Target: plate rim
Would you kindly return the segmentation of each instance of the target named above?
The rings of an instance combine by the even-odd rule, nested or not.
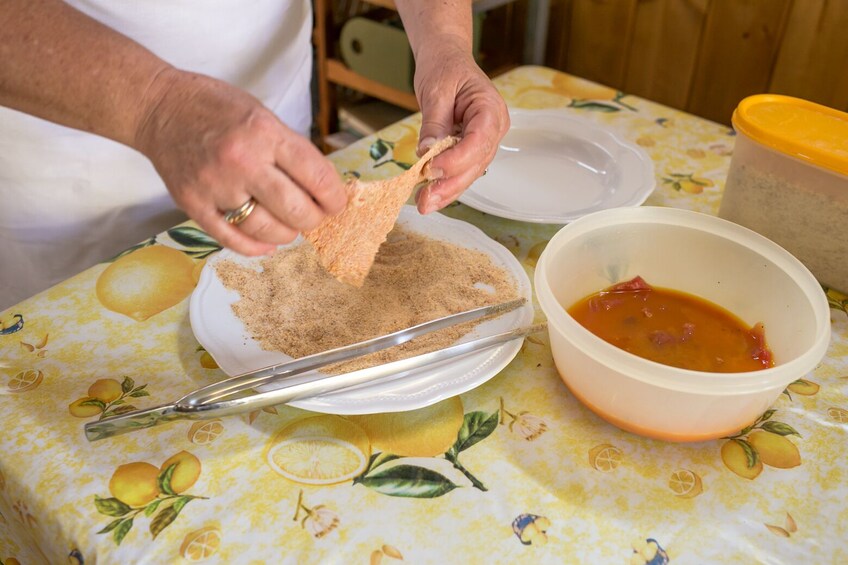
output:
[[[514,340],[497,347],[458,358],[453,362],[460,365],[469,360],[476,360],[473,368],[447,379],[439,379],[421,390],[401,395],[393,395],[386,391],[362,401],[352,398],[346,400],[340,391],[289,402],[290,406],[318,412],[346,415],[391,411],[405,411],[424,407],[476,388],[495,376],[514,359],[520,350],[522,340]],[[508,249],[471,223],[439,214],[420,216],[414,206],[404,205],[399,221],[413,222],[416,216],[422,221],[450,227],[461,232],[461,239],[473,242],[466,247],[480,250],[499,259],[514,277],[519,295],[527,299],[527,304],[517,311],[513,327],[531,323],[535,313],[532,300],[532,285],[525,269],[518,260]],[[194,337],[214,358],[223,372],[230,376],[243,371],[232,369],[244,362],[231,363],[216,346],[219,342],[206,327],[202,304],[204,296],[216,282],[220,285],[213,267],[219,261],[232,258],[247,264],[257,264],[262,258],[250,258],[225,249],[210,257],[203,269],[197,285],[190,299],[189,318]],[[231,306],[238,298],[237,292],[222,288],[229,298],[223,306],[238,325],[245,340],[252,339],[241,321],[232,313]],[[406,375],[398,380],[400,385],[415,377],[432,379],[432,375]],[[303,244],[302,237],[280,248]],[[443,229],[429,236],[438,238]],[[384,382],[375,383],[375,386],[385,386]],[[233,346],[225,344],[228,350]]]
[[[631,152],[642,167],[641,183],[627,202],[613,207],[634,207],[643,204],[656,188],[655,164],[647,152],[636,144],[624,139],[616,132],[595,122],[576,115],[563,108],[557,109],[527,109],[510,107],[511,130],[522,117],[527,116],[541,117],[548,116],[560,121],[568,121],[608,137],[624,150]],[[559,214],[512,212],[508,206],[494,207],[476,193],[473,184],[457,199],[461,203],[481,212],[507,219],[531,223],[564,225],[595,211],[613,208],[609,206],[601,206],[585,212],[565,215]],[[502,141],[497,145],[500,150]]]

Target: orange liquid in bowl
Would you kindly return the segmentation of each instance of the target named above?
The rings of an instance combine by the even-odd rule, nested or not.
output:
[[[651,287],[640,276],[628,281],[620,283],[586,297],[566,310],[572,317],[594,334],[619,348],[641,357],[667,365],[696,371],[730,373],[762,370],[773,366],[773,356],[766,343],[763,324],[748,327],[733,314],[715,304],[690,294],[670,289]]]

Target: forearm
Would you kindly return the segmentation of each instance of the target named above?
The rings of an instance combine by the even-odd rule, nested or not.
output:
[[[136,146],[135,136],[140,124],[156,96],[157,78],[172,67],[135,42],[58,0],[6,0],[0,3],[0,104],[64,125],[107,137],[130,146]]]
[[[430,54],[440,51],[440,47],[458,48],[470,54],[472,46],[472,17],[471,0],[395,0],[398,11],[401,16],[416,61]]]

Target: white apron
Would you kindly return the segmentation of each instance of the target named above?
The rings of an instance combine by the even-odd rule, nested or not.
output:
[[[150,162],[136,151],[107,139],[54,124],[22,113],[0,107],[0,311],[109,257],[122,250],[184,220]],[[71,5],[134,40],[177,68],[205,74],[244,88],[259,99],[291,128],[306,135],[311,122],[310,84],[311,72],[311,0],[66,0]]]

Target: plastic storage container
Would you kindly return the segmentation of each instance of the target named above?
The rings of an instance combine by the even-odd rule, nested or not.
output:
[[[804,100],[780,95],[756,95],[744,99],[735,110],[732,121],[738,136],[718,216],[754,230],[779,244],[803,262],[823,285],[848,292],[848,114]]]
[[[826,296],[808,269],[778,245],[750,230],[707,214],[669,208],[641,207],[610,209],[587,215],[565,226],[551,240],[540,257],[535,273],[535,290],[541,308],[547,318],[552,353],[559,374],[574,396],[604,419],[630,432],[671,441],[699,441],[732,435],[755,420],[780,396],[786,386],[813,370],[826,353],[830,338],[830,315]],[[763,322],[767,342],[774,355],[775,366],[758,372],[716,373],[687,370],[650,361],[608,343],[579,324],[566,309],[589,294],[640,275],[650,284],[690,293],[725,308],[750,325]]]

